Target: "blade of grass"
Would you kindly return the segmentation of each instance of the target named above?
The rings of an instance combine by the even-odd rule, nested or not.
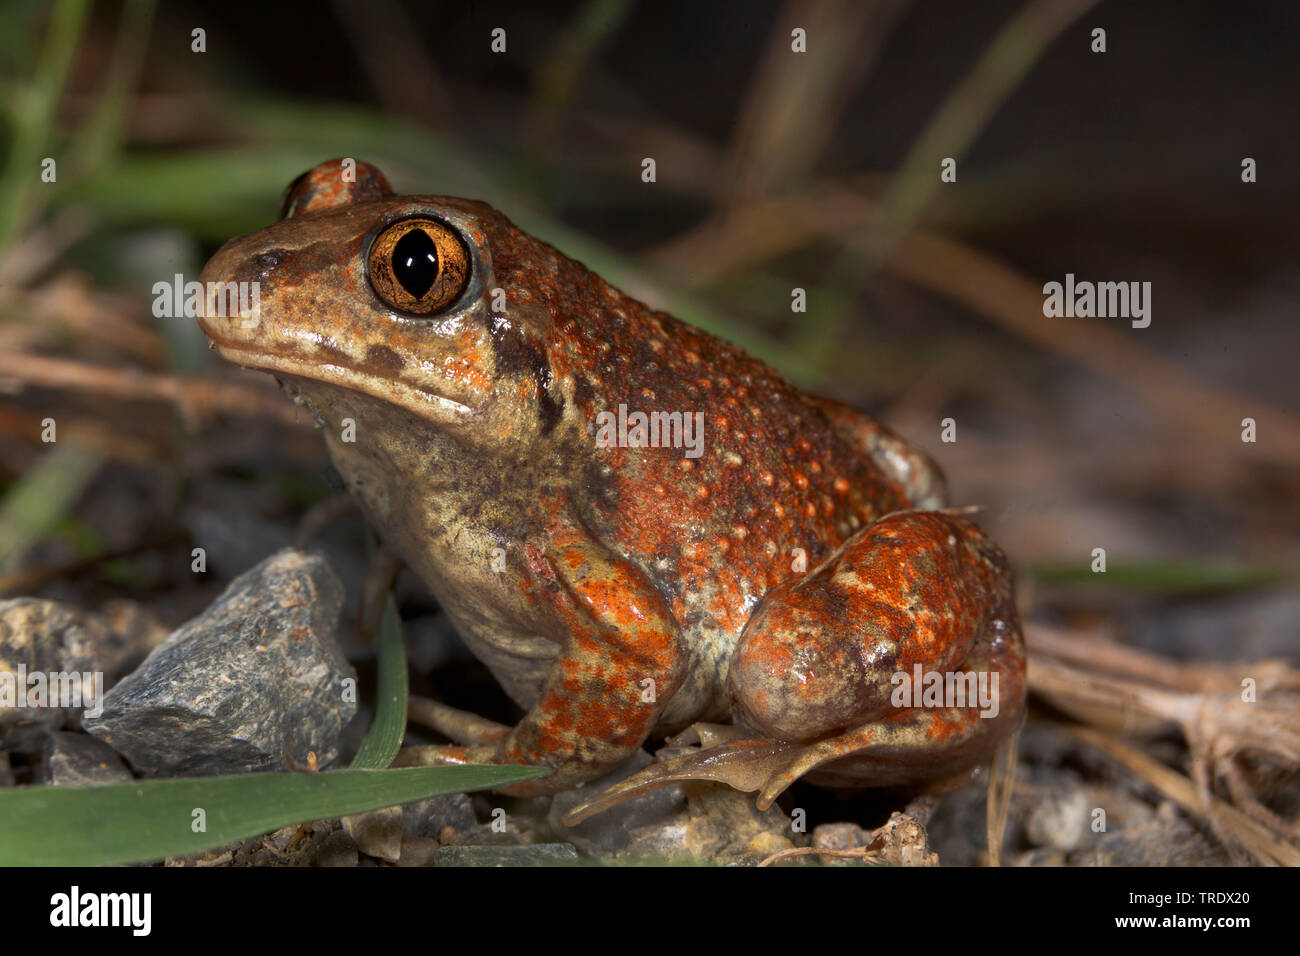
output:
[[[104,77],[96,106],[90,119],[79,132],[74,152],[78,159],[79,171],[94,170],[118,151],[131,93],[137,83],[143,66],[156,4],[155,0],[128,0],[124,5],[109,68]]]
[[[952,91],[912,145],[881,200],[879,220],[869,224],[865,243],[870,251],[866,264],[872,273],[919,220],[941,184],[938,163],[943,156],[961,160],[983,128],[1056,39],[1081,16],[1094,6],[1097,0],[1031,0],[1005,24],[979,58],[972,70]],[[849,250],[836,265],[844,276],[861,276],[861,264]]]
[[[0,865],[85,866],[149,861],[211,849],[289,825],[395,806],[436,795],[492,788],[544,775],[544,769],[518,766],[451,766],[386,770],[348,770],[318,773],[254,773],[210,778],[153,780],[77,787],[39,786],[0,791]]]
[[[744,95],[721,177],[717,178],[719,197],[725,207],[734,208],[803,182],[838,130],[846,107],[910,4],[910,0],[813,0],[787,0],[773,25],[763,57]],[[792,29],[804,28],[813,51],[807,55],[792,55]]]
[[[1087,563],[1034,564],[1027,571],[1036,582],[1047,584],[1084,584],[1105,587],[1137,588],[1179,592],[1237,591],[1271,586],[1285,581],[1289,575],[1281,569],[1262,565],[1233,562],[1156,561],[1120,564],[1110,563],[1105,573],[1094,573]]]
[[[3,180],[7,187],[0,193],[0,255],[25,225],[32,206],[33,188],[40,185],[41,161],[51,138],[55,112],[82,29],[89,4],[84,0],[62,0],[54,6],[41,55],[30,86],[17,92],[14,114],[16,123]]]
[[[557,114],[569,103],[580,80],[597,53],[613,37],[629,16],[633,5],[629,0],[586,0],[558,37],[545,60],[533,76],[532,105],[533,114],[529,123],[539,131],[551,131]]]
[[[387,767],[397,754],[404,736],[407,718],[408,676],[401,626],[394,599],[390,593],[385,603],[381,620],[378,646],[378,666],[377,699],[374,718],[351,764],[352,769],[381,769]]]
[[[941,184],[938,162],[945,156],[961,161],[983,128],[1056,39],[1093,6],[1098,0],[1030,0],[1002,27],[966,77],[951,92],[907,152],[880,201],[876,215],[862,226],[831,262],[827,284],[840,289],[842,299],[854,301],[859,291],[873,284],[877,274],[924,215]],[[832,329],[846,325],[848,313],[839,316]]]
[[[65,442],[59,444],[40,458],[8,492],[0,503],[0,573],[9,573],[30,546],[54,528],[70,511],[94,477],[101,464],[101,458],[93,451],[73,443]]]

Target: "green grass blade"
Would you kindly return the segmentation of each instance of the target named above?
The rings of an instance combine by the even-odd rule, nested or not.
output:
[[[390,593],[385,602],[381,622],[379,639],[377,692],[375,716],[350,766],[355,769],[381,769],[387,767],[396,755],[404,737],[407,718],[408,674],[401,626],[394,599]]]
[[[74,149],[81,170],[93,170],[118,151],[130,104],[131,93],[136,87],[142,70],[149,41],[157,0],[127,0],[123,7],[109,67],[102,82],[94,110],[90,118],[78,132]]]
[[[49,156],[49,144],[53,136],[58,101],[68,76],[89,7],[87,0],[63,0],[53,6],[41,54],[31,83],[16,96],[15,123],[0,196],[0,253],[5,250],[25,225],[34,205],[35,190],[41,186],[42,160]]]
[[[380,809],[436,795],[486,789],[545,775],[545,769],[514,766],[451,766],[378,770],[348,770],[318,773],[253,773],[219,777],[153,780],[78,787],[37,786],[0,791],[0,865],[106,865],[148,861],[203,851],[298,823]],[[205,829],[196,833],[197,810],[202,810]]]
[[[93,450],[65,441],[54,446],[30,467],[19,482],[8,491],[0,502],[0,572],[12,571],[28,549],[58,525],[70,512],[98,472],[101,462],[99,455]]]
[[[1111,563],[1105,573],[1094,573],[1087,563],[1035,564],[1026,569],[1028,574],[1037,583],[1052,585],[1088,585],[1100,587],[1146,589],[1174,592],[1215,592],[1249,590],[1281,584],[1292,576],[1278,567],[1237,562],[1220,562],[1154,561],[1156,562]]]

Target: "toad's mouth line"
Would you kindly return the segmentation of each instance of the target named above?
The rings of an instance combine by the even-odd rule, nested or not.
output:
[[[217,351],[224,358],[240,366],[271,372],[278,372],[298,378],[312,380],[362,393],[389,403],[400,405],[416,413],[421,408],[431,409],[446,415],[470,415],[475,410],[469,406],[432,391],[389,378],[382,377],[351,366],[315,361],[257,349],[249,349],[214,341]]]

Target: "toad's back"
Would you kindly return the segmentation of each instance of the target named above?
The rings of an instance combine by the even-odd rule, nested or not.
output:
[[[600,534],[646,570],[683,624],[738,635],[758,598],[780,581],[809,569],[867,523],[910,504],[903,486],[880,468],[870,454],[865,434],[888,435],[866,415],[801,393],[774,370],[727,343],[630,298],[551,247],[547,281],[538,282],[539,242],[529,239],[529,281],[518,286],[536,293],[557,322],[548,360],[561,392],[572,396],[593,448],[593,463],[585,476],[586,516]],[[650,421],[700,425],[703,435],[673,431],[697,442],[634,448],[637,412]],[[641,433],[643,441],[668,438],[669,428]],[[510,270],[508,242],[497,261]]]

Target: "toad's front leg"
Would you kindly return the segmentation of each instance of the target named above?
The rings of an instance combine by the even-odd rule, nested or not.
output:
[[[522,797],[562,791],[606,774],[632,755],[651,733],[668,701],[684,682],[687,664],[677,626],[661,596],[638,568],[577,531],[567,528],[552,533],[546,549],[526,544],[529,578],[540,617],[563,648],[550,670],[537,701],[514,728],[505,728],[438,705],[429,709],[426,720],[464,745],[412,749],[403,753],[401,764],[501,763],[546,766],[554,771],[547,777],[503,788],[504,792]]]

